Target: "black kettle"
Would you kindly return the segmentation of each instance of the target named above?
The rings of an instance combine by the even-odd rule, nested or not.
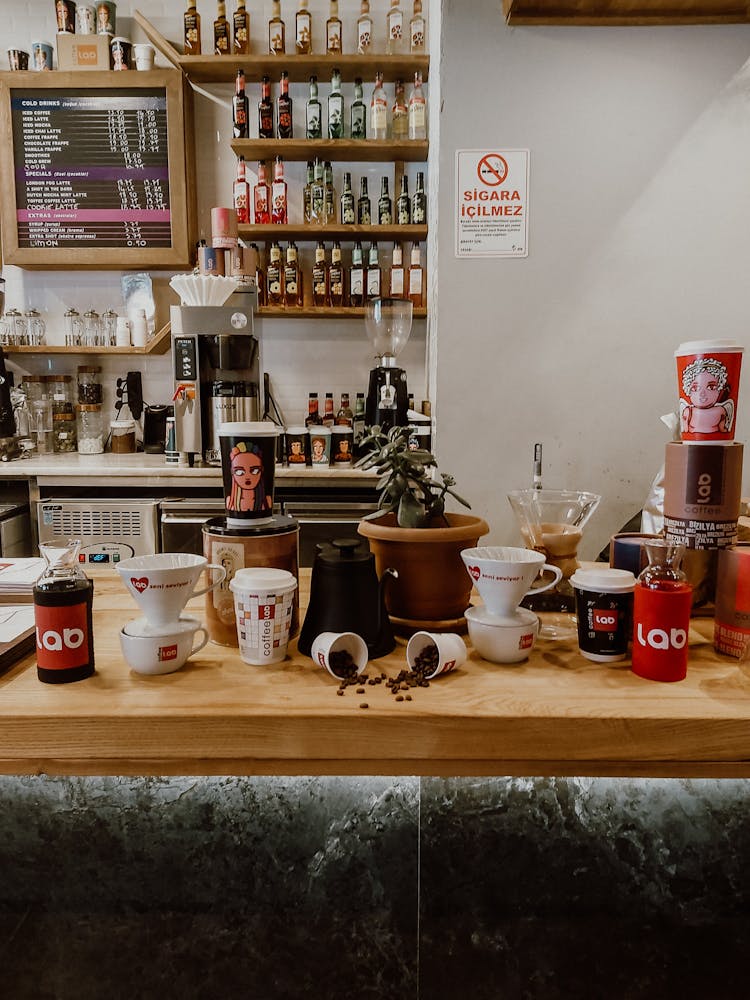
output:
[[[385,606],[384,587],[390,578],[398,575],[395,570],[386,569],[378,581],[374,557],[370,552],[366,541],[353,538],[343,538],[319,545],[312,569],[309,604],[298,640],[298,650],[304,655],[310,655],[312,643],[317,635],[325,631],[338,632],[349,631],[359,634],[367,644],[369,658],[377,658],[390,652],[396,647],[391,625]]]

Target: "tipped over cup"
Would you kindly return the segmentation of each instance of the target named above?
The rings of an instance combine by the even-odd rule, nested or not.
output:
[[[160,553],[152,555],[138,556],[119,562],[116,568],[127,589],[136,601],[147,620],[152,625],[161,627],[176,623],[189,600],[202,595],[218,586],[226,577],[225,567],[209,563],[205,557],[189,553]],[[205,571],[209,572],[209,583],[201,589],[195,589],[199,576]]]
[[[426,631],[418,631],[413,634],[408,642],[406,652],[407,663],[410,670],[428,680],[449,672],[461,666],[466,661],[467,651],[463,638],[456,633],[433,633]]]
[[[361,636],[352,632],[322,632],[313,639],[310,655],[315,662],[326,669],[331,675],[340,680],[361,674],[366,668],[368,661],[368,651],[367,644]]]
[[[562,577],[562,571],[557,567],[546,563],[544,554],[531,549],[505,546],[481,546],[462,550],[461,556],[467,570],[474,583],[487,610],[493,615],[504,618],[512,617],[524,597],[530,593],[538,594],[554,587]],[[540,573],[551,573],[554,579],[534,587],[533,582]]]

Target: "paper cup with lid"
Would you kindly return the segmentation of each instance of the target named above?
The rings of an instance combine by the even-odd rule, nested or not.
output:
[[[633,595],[636,581],[633,573],[627,570],[609,568],[602,565],[602,568],[578,569],[569,580],[575,591],[579,649],[584,657],[597,662],[607,662],[627,658],[632,629]]]
[[[280,429],[270,421],[241,422],[235,421],[222,424],[219,429],[219,437],[227,524],[231,527],[248,527],[272,518],[275,471],[276,440]]]
[[[705,340],[686,342],[680,345],[675,352],[678,385],[680,426],[682,441],[695,443],[713,443],[732,442],[734,438],[743,347],[732,340]]]
[[[234,597],[235,614],[240,655],[244,662],[255,665],[264,665],[280,662],[285,658],[288,644],[297,580],[293,574],[286,570],[261,567],[251,567],[237,570],[229,585]]]

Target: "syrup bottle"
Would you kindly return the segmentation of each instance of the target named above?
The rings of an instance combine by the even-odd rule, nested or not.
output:
[[[688,636],[692,598],[692,588],[685,574],[679,567],[685,549],[684,545],[661,540],[645,542],[649,563],[638,578],[634,593],[632,665],[633,672],[644,678],[662,681],[678,681],[686,677],[688,653]]]
[[[95,669],[92,618],[93,584],[80,569],[78,558],[81,540],[71,540],[66,543],[40,543],[39,549],[48,564],[33,589],[37,653],[37,672],[39,680],[46,683],[67,683],[83,679],[92,675]]]

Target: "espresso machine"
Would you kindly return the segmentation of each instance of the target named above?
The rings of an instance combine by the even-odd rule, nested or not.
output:
[[[402,368],[396,366],[396,358],[408,341],[411,331],[413,308],[410,300],[379,298],[367,301],[365,308],[365,326],[380,364],[371,370],[365,407],[365,419],[368,426],[378,424],[384,430],[394,426],[404,426],[408,424],[408,397],[406,373]]]
[[[258,421],[263,410],[260,393],[263,380],[260,341],[254,334],[254,313],[257,306],[257,289],[238,287],[222,306],[171,306],[170,313],[174,382],[175,450],[180,453],[180,461],[192,465],[197,462],[220,466],[219,427],[226,421]]]

